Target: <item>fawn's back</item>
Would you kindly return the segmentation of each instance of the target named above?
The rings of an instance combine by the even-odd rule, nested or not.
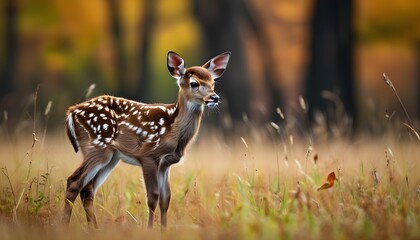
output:
[[[145,104],[117,97],[104,95],[90,100],[86,102],[70,107],[67,112],[67,127],[68,135],[76,152],[81,148],[83,153],[93,147],[103,149],[108,147],[112,147],[122,151],[130,155],[136,155],[140,157],[147,151],[156,150],[161,144],[161,140],[168,136],[172,136],[175,134],[170,134],[176,117],[178,113],[178,109],[176,104]],[[81,139],[77,141],[76,136]],[[78,142],[83,141],[83,143]]]

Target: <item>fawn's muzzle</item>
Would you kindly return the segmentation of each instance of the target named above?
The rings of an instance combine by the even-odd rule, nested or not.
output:
[[[210,96],[210,99],[213,101],[206,101],[207,106],[209,107],[213,107],[217,105],[218,105],[220,97],[216,94],[214,94]]]
[[[214,103],[218,103],[220,98],[217,94],[215,94],[209,97],[213,100]]]

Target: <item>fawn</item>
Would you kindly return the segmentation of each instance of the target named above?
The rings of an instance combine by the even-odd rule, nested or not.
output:
[[[83,162],[67,180],[63,218],[63,223],[68,224],[70,220],[72,209],[71,203],[80,195],[89,225],[98,228],[93,206],[93,200],[97,189],[106,179],[120,159],[128,164],[137,165],[142,167],[147,195],[147,202],[149,210],[148,225],[150,229],[153,225],[154,213],[159,199],[161,214],[161,227],[167,227],[167,215],[171,194],[168,176],[171,165],[179,162],[184,153],[186,146],[197,135],[205,104],[209,107],[217,106],[219,102],[219,97],[214,91],[215,80],[221,77],[227,66],[231,52],[223,53],[213,58],[203,65],[186,68],[184,61],[176,52],[169,51],[167,55],[167,66],[170,73],[177,81],[179,88],[177,102],[173,104],[147,104],[133,101],[118,97],[103,95],[71,107],[67,110],[65,126],[67,134],[76,153],[81,150],[83,157]]]

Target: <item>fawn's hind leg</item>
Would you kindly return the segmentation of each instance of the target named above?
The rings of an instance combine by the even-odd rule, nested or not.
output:
[[[92,180],[81,190],[80,195],[86,215],[87,221],[90,226],[93,223],[94,228],[98,228],[96,217],[94,212],[93,203],[95,193],[94,192],[94,186],[93,181],[95,180]]]
[[[85,155],[84,160],[80,166],[76,170],[67,180],[67,186],[65,196],[65,203],[63,213],[62,222],[67,225],[71,219],[72,208],[71,204],[73,204],[77,196],[95,177],[99,171],[103,168],[108,165],[112,158],[113,154],[113,150],[107,151],[102,150],[98,149],[92,150]],[[93,202],[93,197],[89,196],[94,195],[94,191],[88,190],[91,188],[93,189],[93,183],[91,187],[88,187],[83,193],[82,200],[85,199],[91,198]],[[87,206],[91,206],[91,203],[87,202]]]
[[[80,193],[80,196],[82,200],[85,211],[88,224],[90,225],[93,223],[94,228],[98,228],[97,220],[94,211],[93,203],[95,195],[97,190],[103,183],[106,180],[110,173],[115,167],[119,161],[119,158],[114,154],[110,162],[97,173],[93,180],[92,180],[84,187]]]

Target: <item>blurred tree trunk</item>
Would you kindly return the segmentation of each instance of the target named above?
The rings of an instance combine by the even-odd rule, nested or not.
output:
[[[258,16],[256,12],[251,10],[251,6],[242,0],[243,6],[245,19],[250,28],[255,35],[258,42],[258,47],[260,51],[262,63],[263,70],[262,71],[262,80],[264,84],[266,90],[266,94],[268,94],[266,106],[267,116],[259,116],[259,119],[256,119],[257,123],[263,124],[269,122],[267,121],[272,121],[276,122],[278,119],[278,114],[274,111],[276,107],[283,108],[283,99],[279,88],[276,83],[278,80],[276,77],[275,70],[276,68],[273,63],[275,62],[274,58],[274,54],[272,50],[269,38],[264,31],[264,22],[262,17]],[[258,115],[262,115],[261,113]]]
[[[225,51],[231,51],[232,53],[228,67],[224,75],[221,83],[219,83],[221,87],[217,89],[221,94],[223,104],[222,109],[228,109],[230,117],[231,118],[224,122],[224,126],[229,128],[232,123],[234,124],[242,120],[242,115],[249,112],[249,106],[250,94],[248,73],[246,69],[245,52],[243,41],[243,37],[241,34],[241,27],[244,22],[244,5],[243,0],[198,0],[194,1],[195,7],[194,11],[202,29],[204,40],[204,55],[209,59]]]
[[[2,65],[0,71],[0,92],[1,100],[0,98],[1,109],[8,109],[14,100],[9,99],[13,97],[11,95],[14,89],[14,83],[16,80],[17,60],[18,48],[18,40],[17,17],[18,11],[17,4],[18,4],[16,0],[6,0],[4,4],[4,8],[3,19],[4,28],[3,37],[4,35],[3,44],[4,54],[2,54]]]
[[[151,101],[152,97],[150,92],[151,84],[151,76],[150,78],[151,65],[149,57],[151,48],[151,42],[153,35],[153,29],[155,25],[156,5],[155,0],[145,0],[144,3],[143,12],[142,16],[143,16],[141,35],[139,42],[140,46],[139,53],[140,69],[138,89],[137,88],[135,92],[133,98],[140,101],[147,102]]]
[[[336,123],[343,119],[337,119],[336,115],[339,108],[336,102],[322,98],[321,92],[326,90],[338,95],[343,104],[344,112],[348,116],[352,118],[354,125],[356,118],[355,94],[354,85],[353,44],[354,40],[353,27],[353,5],[354,1],[319,0],[314,3],[314,13],[311,26],[312,39],[310,45],[311,56],[310,57],[306,81],[306,99],[309,104],[309,117],[312,123],[314,120],[314,113],[318,110],[327,116],[327,124]]]
[[[420,39],[417,39],[415,43],[414,42],[415,46],[414,48],[415,50],[415,57],[416,55],[415,64],[417,65],[416,69],[417,73],[416,71],[417,77],[416,75],[417,81],[417,93],[420,93]],[[420,96],[418,95],[417,94],[417,99],[416,106],[417,112],[415,113],[418,121],[420,121]],[[418,127],[420,127],[419,125]],[[420,125],[420,122],[419,123]]]
[[[115,93],[120,96],[124,96],[127,94],[125,86],[126,80],[126,60],[124,52],[124,41],[123,36],[121,19],[120,12],[120,0],[108,0],[108,5],[109,11],[111,32],[113,36],[113,45],[115,57],[116,84],[117,88]]]

